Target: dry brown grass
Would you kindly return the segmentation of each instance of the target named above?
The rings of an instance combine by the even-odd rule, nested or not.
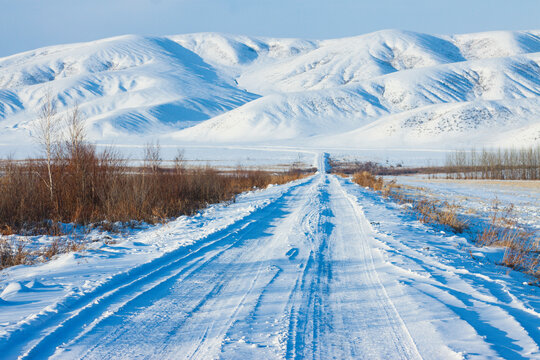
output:
[[[42,259],[43,261],[47,261],[51,259],[55,256],[60,254],[83,250],[85,246],[85,243],[80,243],[73,241],[63,241],[57,237],[51,244],[43,246],[31,253],[30,252],[30,256],[37,259]]]
[[[502,208],[495,204],[492,214],[488,223],[477,236],[476,243],[482,246],[504,247],[505,251],[501,263],[506,266],[526,272],[536,277],[540,277],[540,248],[538,239],[533,239],[533,233],[520,228],[513,215],[513,206]]]
[[[352,180],[361,186],[370,188],[376,191],[381,191],[384,185],[384,181],[382,177],[378,177],[374,175],[367,171],[358,172],[353,174]]]
[[[13,235],[14,233],[13,229],[8,225],[3,225],[0,229],[0,236],[6,236]]]
[[[272,183],[281,184],[306,176],[301,170],[281,173],[238,169],[232,172],[222,173],[209,167],[188,169],[181,167],[161,168],[156,161],[145,162],[145,166],[138,168],[127,167],[122,159],[110,149],[100,154],[90,145],[81,145],[77,151],[66,148],[57,154],[51,165],[51,176],[55,185],[51,201],[49,183],[43,180],[48,178],[48,167],[45,161],[38,160],[22,162],[4,161],[0,168],[0,205],[0,232],[5,235],[24,232],[58,235],[59,231],[55,226],[58,222],[87,224],[105,221],[113,223],[118,221],[125,222],[133,220],[154,223],[163,222],[180,215],[192,214],[211,203],[233,200],[237,194],[255,188],[263,188]]]
[[[407,203],[411,204],[413,212],[416,214],[419,220],[425,223],[439,224],[448,227],[457,233],[461,233],[468,227],[467,223],[457,215],[460,209],[457,205],[444,202],[442,203],[426,197],[419,198],[412,198],[404,195],[399,186],[393,181],[384,181],[383,177],[378,177],[366,171],[355,173],[352,178],[354,182],[362,186],[367,187],[376,191],[380,191],[384,197],[390,197],[395,201],[402,203]]]
[[[439,224],[449,228],[456,233],[461,233],[468,228],[468,223],[460,218],[458,214],[461,209],[459,206],[445,202],[440,202],[436,200],[425,198],[412,202],[413,209],[417,214],[420,221],[427,223]]]
[[[39,171],[43,169],[38,162],[32,161],[17,163],[9,162],[4,166],[0,182],[0,192],[7,195],[0,199],[0,269],[21,264],[31,264],[37,261],[47,261],[59,254],[81,250],[84,246],[84,241],[67,240],[76,236],[62,237],[60,222],[92,223],[107,231],[118,231],[116,222],[130,223],[144,221],[151,223],[163,223],[176,216],[193,213],[211,203],[234,200],[236,195],[244,191],[265,187],[271,184],[283,184],[309,175],[300,171],[293,171],[285,173],[273,173],[240,169],[224,174],[210,168],[184,169],[135,169],[122,166],[116,160],[112,163],[95,162],[96,168],[81,174],[70,166],[53,166],[55,185],[54,204],[50,203],[48,188],[40,179]],[[12,235],[17,233],[26,235],[45,234],[57,237],[53,242],[38,249],[28,250],[25,242]]]
[[[503,265],[519,270],[524,271],[540,279],[540,249],[537,238],[534,242],[528,237],[518,232],[511,235],[511,237],[506,239],[506,247],[502,262]]]
[[[268,184],[263,185],[266,186],[270,184],[277,184],[275,185],[283,184],[297,180],[309,176],[310,173],[294,172],[290,172],[286,173],[280,173],[271,175],[271,178]]]
[[[533,234],[520,228],[512,213],[514,207],[501,208],[498,204],[494,204],[491,219],[473,239],[479,246],[489,246],[504,247],[505,251],[501,263],[502,265],[528,273],[540,279],[540,239],[532,239]],[[410,193],[406,187],[396,185],[394,181],[386,182],[381,178],[364,171],[353,175],[353,181],[360,185],[380,192],[383,196],[388,197],[400,204],[409,204],[411,210],[422,223],[443,225],[457,233],[462,233],[470,228],[469,223],[458,215],[464,211],[458,205],[440,201],[436,199],[420,195],[417,191]],[[474,234],[474,230],[468,232]]]
[[[26,265],[47,261],[60,254],[67,253],[84,249],[84,243],[80,243],[72,240],[67,241],[57,238],[50,244],[43,245],[38,248],[31,250],[28,248],[27,243],[19,238],[6,236],[0,238],[0,269],[18,265]]]
[[[514,241],[517,236],[525,236],[525,232],[521,231],[517,226],[517,222],[514,218],[513,213],[514,210],[512,205],[502,208],[498,202],[494,202],[492,206],[492,211],[489,220],[483,230],[483,231],[478,234],[476,239],[476,243],[482,246],[506,246]]]
[[[25,243],[19,240],[12,240],[4,237],[0,237],[0,269],[7,268],[7,267],[30,263],[30,252],[26,248]]]
[[[336,172],[332,171],[332,175],[333,173],[334,175],[339,176],[343,178],[348,178],[350,175],[347,174],[342,172]]]
[[[515,188],[521,188],[525,189],[530,190],[540,191],[540,181],[536,180],[510,180],[468,179],[451,179],[433,178],[429,179],[425,178],[418,179],[412,178],[408,180],[420,183],[427,182],[431,183],[454,184],[459,184],[477,186],[481,186]]]

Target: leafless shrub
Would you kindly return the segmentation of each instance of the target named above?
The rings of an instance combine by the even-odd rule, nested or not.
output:
[[[540,247],[539,240],[532,240],[533,234],[520,228],[513,215],[513,205],[502,209],[498,203],[494,204],[490,220],[479,232],[470,231],[469,221],[463,219],[459,214],[462,210],[459,206],[417,194],[406,194],[403,188],[393,182],[386,182],[382,179],[367,172],[353,174],[353,181],[364,187],[368,187],[374,190],[380,190],[382,195],[390,198],[394,201],[401,204],[409,204],[411,210],[422,223],[444,225],[456,233],[462,233],[467,230],[467,234],[473,234],[473,239],[479,246],[491,246],[506,247],[501,264],[533,275],[540,278]]]
[[[31,253],[32,257],[36,259],[41,259],[44,261],[50,260],[57,255],[81,250],[84,248],[84,244],[73,241],[64,241],[60,238],[56,238],[51,244],[48,244]]]
[[[449,228],[456,233],[461,233],[468,228],[467,222],[461,219],[458,215],[460,208],[456,205],[445,202],[441,203],[435,200],[426,198],[423,198],[412,202],[413,209],[418,215],[419,220],[425,223],[439,224]]]
[[[51,243],[42,246],[36,249],[32,250],[29,249],[25,241],[15,237],[9,237],[0,237],[0,269],[18,265],[26,265],[33,264],[40,261],[46,261],[52,259],[54,256],[65,253],[82,250],[84,247],[84,243],[78,243],[74,241],[57,238]]]
[[[161,148],[159,142],[154,143],[147,143],[145,148],[144,159],[144,168],[150,170],[148,171],[152,173],[156,173],[160,167],[162,162],[161,155]]]
[[[56,110],[56,104],[48,91],[44,99],[35,136],[43,151],[43,158],[18,161],[9,158],[0,162],[0,235],[25,234],[46,234],[56,236],[63,235],[59,223],[72,223],[85,224],[94,223],[111,224],[119,222],[143,221],[153,223],[164,222],[173,217],[188,214],[192,214],[211,203],[233,200],[238,193],[256,188],[263,188],[270,184],[280,184],[304,177],[306,173],[296,168],[286,173],[276,173],[240,169],[227,173],[208,167],[186,169],[183,152],[179,151],[174,161],[174,169],[163,168],[159,143],[148,143],[145,149],[143,167],[129,168],[116,150],[110,148],[100,152],[86,140],[85,120],[77,107],[73,108],[64,120],[64,137],[59,136],[59,120]],[[50,258],[56,254],[75,249],[78,245],[60,239],[42,250],[40,254],[25,252],[24,248],[2,238],[1,250],[2,264],[15,264],[23,258],[39,257]]]
[[[329,161],[332,174],[338,174],[351,175],[357,173],[361,173],[365,171],[377,176],[382,176],[391,175],[395,176],[399,175],[422,174],[430,174],[447,173],[447,168],[440,166],[408,167],[403,166],[402,164],[395,165],[384,165],[370,161],[340,161],[331,158]]]
[[[176,173],[180,174],[184,172],[185,170],[185,155],[183,150],[178,149],[175,158],[173,159],[174,169]]]
[[[509,234],[509,238],[505,239],[506,247],[502,262],[503,265],[519,270],[524,271],[540,279],[540,248],[537,240],[533,242],[530,238],[530,233],[514,232]]]
[[[367,171],[363,171],[358,173],[353,174],[352,180],[359,185],[364,187],[368,187],[376,191],[382,190],[384,183],[382,177],[377,177],[373,175]]]
[[[476,243],[482,246],[487,246],[504,247],[505,251],[501,263],[506,266],[526,272],[540,278],[540,247],[538,241],[533,239],[533,233],[520,228],[513,215],[513,205],[502,209],[497,202],[493,207],[492,215],[484,228],[477,234]]]
[[[29,253],[26,249],[25,244],[21,241],[14,240],[7,237],[2,236],[0,239],[0,269],[12,266],[20,265],[29,263]]]
[[[71,222],[83,224],[100,222],[106,220],[112,223],[119,221],[126,222],[133,220],[155,223],[184,214],[191,214],[211,203],[231,200],[238,193],[255,188],[262,188],[272,183],[283,183],[306,176],[302,173],[272,173],[260,171],[238,169],[229,173],[222,173],[209,167],[188,169],[178,166],[174,169],[156,168],[128,168],[120,157],[110,148],[98,154],[94,146],[82,142],[76,149],[63,144],[62,150],[51,169],[52,176],[55,187],[53,204],[49,201],[49,187],[42,181],[40,175],[47,174],[47,169],[38,161],[29,160],[24,162],[6,161],[0,164],[0,190],[5,196],[0,197],[0,229],[6,234],[25,232],[59,234],[58,222]]]
[[[0,166],[0,193],[6,194],[0,198],[0,231],[2,235],[23,234],[46,234],[58,237],[54,242],[37,250],[28,251],[22,242],[1,238],[0,243],[0,267],[31,263],[36,260],[47,260],[59,254],[80,249],[82,245],[78,242],[69,241],[58,224],[67,222],[103,224],[105,230],[116,229],[115,222],[129,223],[136,222],[162,223],[180,215],[191,214],[211,203],[233,200],[238,193],[256,188],[263,188],[270,184],[281,184],[304,177],[305,173],[274,173],[241,169],[228,173],[221,173],[213,168],[169,169],[158,168],[150,174],[144,169],[126,167],[124,161],[110,148],[98,154],[93,146],[81,143],[80,148],[73,152],[66,144],[51,169],[55,186],[54,201],[57,205],[50,204],[49,189],[39,176],[48,173],[39,161],[3,161]]]

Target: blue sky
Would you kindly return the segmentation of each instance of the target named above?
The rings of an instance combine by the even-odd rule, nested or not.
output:
[[[450,0],[444,1],[428,0],[245,0],[0,0],[0,57],[48,45],[91,40],[123,34],[160,35],[210,31],[240,34],[282,37],[296,37],[321,39],[357,35],[378,30],[392,28],[432,33],[445,34],[499,30],[540,29],[540,0]]]

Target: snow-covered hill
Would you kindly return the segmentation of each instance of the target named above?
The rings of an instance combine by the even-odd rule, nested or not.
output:
[[[31,122],[42,103],[44,93],[49,91],[57,98],[60,112],[77,103],[89,119],[96,137],[121,134],[127,132],[143,133],[183,128],[239,106],[258,97],[236,87],[233,80],[225,78],[196,54],[167,38],[124,36],[94,42],[45,48],[0,59],[0,120],[3,128],[31,127]]]
[[[26,138],[45,92],[49,91],[56,95],[62,112],[77,102],[88,119],[93,137],[98,140],[151,136],[184,143],[251,143],[256,142],[335,147],[386,147],[390,146],[455,148],[461,146],[525,145],[540,142],[540,31],[518,32],[496,32],[447,36],[439,36],[392,30],[387,30],[350,38],[318,41],[260,38],[207,33],[159,37],[125,36],[88,43],[50,47],[0,59],[0,137],[6,141]]]

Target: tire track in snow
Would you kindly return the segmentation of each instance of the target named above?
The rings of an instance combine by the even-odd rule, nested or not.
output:
[[[409,222],[408,216],[396,212],[394,207],[381,203],[377,195],[365,192],[349,183],[349,188],[353,188],[356,195],[352,196],[352,202],[365,201],[371,204],[372,210],[378,217],[400,227],[396,234],[375,233],[366,221],[366,226],[374,236],[371,237],[375,246],[381,248],[390,260],[386,262],[391,269],[391,276],[399,280],[409,296],[421,297],[423,302],[431,305],[427,311],[438,311],[430,315],[439,328],[434,328],[433,331],[449,331],[447,323],[451,322],[455,328],[459,328],[460,334],[455,334],[451,340],[456,343],[465,340],[472,343],[474,338],[481,341],[473,346],[451,346],[463,356],[480,356],[484,358],[513,358],[517,359],[536,358],[539,352],[537,343],[540,338],[540,330],[537,325],[540,315],[516,297],[508,288],[509,284],[499,278],[489,276],[490,272],[497,269],[489,269],[492,265],[472,259],[467,252],[455,248],[455,243],[451,238],[436,234],[423,224],[411,230],[401,228]],[[417,242],[408,239],[425,238]],[[444,318],[441,322],[437,321],[437,316]],[[339,180],[344,184],[349,181]],[[403,242],[399,237],[408,240]]]
[[[363,226],[366,219],[334,178],[325,176],[319,190],[315,207],[319,210],[305,223],[307,230],[306,235],[311,241],[312,248],[304,269],[297,281],[288,301],[288,326],[285,359],[351,358],[371,358],[422,359],[409,332],[378,277],[372,254],[366,240],[368,235]],[[351,297],[341,297],[335,294],[347,293],[346,287],[356,290]]]
[[[290,287],[289,274],[293,267],[295,274],[297,269],[295,257],[298,256],[298,248],[289,249],[290,241],[290,234],[294,234],[297,230],[299,221],[303,218],[303,213],[311,200],[311,194],[315,193],[318,181],[313,184],[306,184],[300,196],[291,200],[287,207],[283,220],[273,226],[272,230],[265,228],[269,236],[252,243],[249,249],[244,250],[245,257],[256,259],[265,263],[264,269],[265,273],[258,285],[249,289],[242,297],[241,306],[237,306],[224,327],[221,344],[218,352],[212,354],[201,352],[195,358],[205,358],[214,356],[225,358],[229,356],[234,359],[238,358],[238,352],[242,353],[244,358],[249,358],[253,356],[268,358],[277,358],[276,343],[267,343],[275,334],[275,328],[268,318],[269,312],[262,308],[270,303],[275,305],[275,287]],[[245,275],[250,273],[249,266],[241,270]],[[240,288],[241,284],[231,284],[232,288]],[[216,307],[222,300],[216,298]],[[246,300],[248,293],[251,298]],[[272,318],[275,313],[270,313]],[[270,311],[276,311],[275,307]]]
[[[323,311],[327,303],[329,288],[328,282],[331,278],[331,268],[327,258],[328,242],[331,232],[330,224],[327,219],[332,217],[332,212],[328,207],[327,202],[324,198],[324,189],[328,182],[326,176],[318,187],[318,191],[311,203],[312,209],[318,209],[308,213],[303,220],[302,227],[310,248],[308,259],[293,291],[291,298],[294,304],[290,305],[286,352],[286,359],[319,358],[320,349],[319,338],[324,329],[331,323],[331,319],[326,318],[333,315]]]
[[[30,325],[11,334],[9,338],[0,345],[0,350],[8,357],[15,357],[22,351],[15,347],[10,347],[10,340],[19,339],[12,343],[21,343],[20,339],[33,337],[37,334],[46,334],[34,342],[27,339],[26,343],[32,343],[31,347],[19,358],[42,358],[52,354],[56,348],[85,332],[84,328],[88,326],[92,327],[104,319],[113,315],[118,308],[142,291],[149,291],[154,285],[164,281],[178,274],[183,269],[178,267],[211,251],[220,246],[230,244],[238,234],[250,227],[255,227],[256,220],[264,218],[266,214],[271,214],[280,207],[285,198],[299,189],[305,184],[310,184],[314,179],[309,179],[292,186],[270,203],[263,207],[256,210],[245,218],[219,231],[208,236],[206,240],[200,240],[196,244],[180,248],[150,262],[118,275],[84,296],[63,311],[40,324]],[[112,312],[108,309],[113,306]],[[150,288],[145,290],[145,286]]]
[[[243,237],[205,261],[201,261],[186,277],[169,278],[159,284],[168,291],[157,291],[156,301],[146,298],[145,293],[137,296],[143,300],[118,311],[114,315],[125,319],[119,323],[99,324],[91,332],[95,337],[83,337],[69,346],[76,348],[92,342],[98,343],[86,353],[89,359],[110,356],[125,358],[151,355],[167,359],[178,353],[187,358],[234,358],[246,354],[267,358],[310,359],[324,359],[338,355],[345,358],[358,357],[416,359],[420,357],[408,332],[377,276],[373,258],[365,239],[367,235],[362,226],[362,218],[337,182],[327,175],[320,174],[312,186],[304,185],[296,194],[284,198],[273,206],[272,219],[258,219],[241,230],[237,236]],[[272,340],[263,340],[263,334],[271,335],[272,326],[266,324],[270,318],[281,319],[282,323],[278,326],[289,330],[283,337],[286,342],[286,352],[282,353],[272,344]],[[133,343],[145,342],[144,335],[149,331],[155,332],[152,351]],[[355,299],[335,297],[334,293],[342,293],[345,286],[355,290]],[[291,241],[298,250],[297,258],[289,259],[287,247]],[[277,300],[268,294],[288,293],[287,298]],[[99,337],[113,329],[113,336]],[[67,352],[57,354],[63,357],[73,355]],[[353,230],[352,239],[343,236],[351,234],[349,227]],[[370,329],[372,321],[376,326],[376,332]],[[278,208],[288,206],[288,212]],[[292,232],[287,236],[283,237],[283,232]]]
[[[195,355],[199,351],[204,352],[197,357],[210,357],[206,352],[216,348],[216,334],[225,334],[239,312],[244,306],[254,286],[259,283],[258,274],[261,273],[260,283],[264,284],[268,282],[268,277],[274,276],[275,269],[268,270],[267,264],[260,262],[248,263],[249,257],[261,251],[260,244],[261,223],[263,231],[274,219],[287,215],[281,210],[285,205],[299,201],[299,192],[303,197],[303,192],[295,190],[275,203],[257,217],[257,221],[252,221],[238,232],[236,237],[242,238],[200,265],[185,278],[168,278],[166,282],[174,282],[175,286],[163,283],[165,288],[179,287],[168,293],[160,291],[157,296],[172,298],[182,294],[187,294],[182,298],[177,298],[175,302],[183,303],[195,300],[200,296],[204,297],[202,302],[194,308],[184,307],[176,307],[169,303],[171,310],[185,312],[186,317],[176,317],[174,325],[166,327],[169,336],[161,338],[162,344],[157,344],[153,354],[166,358],[173,353],[178,353],[178,346],[182,347],[179,353]],[[87,357],[90,358],[114,355],[129,358],[135,354],[126,348],[121,349],[114,345],[129,336],[137,338],[137,329],[122,324],[103,324],[104,328],[117,326],[120,330],[118,335],[102,337],[97,347],[92,348]],[[227,295],[231,286],[240,296],[239,302],[233,299],[228,303],[234,306],[226,320],[214,322],[209,324],[212,328],[201,329],[200,324],[205,322],[204,318],[208,309],[219,308],[224,299],[232,299]],[[131,311],[144,314],[147,308],[151,310],[154,305],[151,300],[141,303],[135,304],[116,313],[117,318],[122,315],[127,318]],[[242,290],[243,284],[235,279],[235,275],[245,276],[241,273],[256,275],[248,289]],[[210,292],[201,292],[193,285],[202,276],[206,285],[215,285]],[[191,342],[187,345],[185,339],[186,331],[190,331]],[[313,181],[308,181],[303,186],[308,187]],[[100,331],[92,331],[93,335],[100,335]],[[200,346],[206,340],[213,343]],[[67,352],[64,356],[59,352],[60,357],[73,355]],[[145,294],[139,294],[138,297],[144,300]],[[90,338],[86,336],[82,338],[83,343]],[[165,328],[154,329],[163,332]],[[69,346],[79,347],[76,343]],[[236,264],[248,264],[248,266],[242,266]],[[138,325],[146,325],[146,321]],[[178,338],[184,336],[184,341]],[[281,253],[286,254],[284,249]],[[250,246],[253,242],[255,246]]]
[[[336,248],[332,255],[334,263],[338,264],[335,270],[336,283],[357,289],[357,295],[361,303],[350,307],[351,311],[346,311],[347,302],[351,300],[344,296],[333,299],[334,306],[343,310],[335,312],[343,317],[343,324],[354,322],[362,335],[357,337],[358,343],[348,339],[344,342],[351,344],[351,356],[367,358],[418,359],[422,358],[408,329],[392,301],[379,277],[373,251],[369,244],[370,233],[367,229],[369,225],[362,210],[354,198],[349,195],[334,175],[332,182],[330,200],[339,224],[348,224],[338,227],[335,235],[339,240],[335,240]],[[382,263],[383,259],[378,257],[377,264]],[[372,326],[378,331],[368,331]],[[365,314],[364,320],[359,314]],[[350,256],[351,252],[358,256]],[[354,332],[354,326],[349,329]]]

